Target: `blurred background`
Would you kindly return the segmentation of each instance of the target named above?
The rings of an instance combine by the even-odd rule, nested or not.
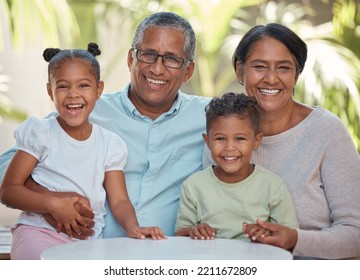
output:
[[[117,92],[129,82],[129,73],[126,63],[126,57],[135,28],[144,17],[154,12],[163,11],[172,11],[184,16],[192,25],[197,35],[196,70],[193,77],[182,89],[186,93],[209,96],[217,96],[229,91],[241,92],[243,90],[237,81],[231,62],[231,58],[237,44],[246,31],[255,25],[273,22],[281,23],[291,28],[307,43],[309,51],[307,63],[296,88],[295,98],[302,102],[322,106],[339,116],[347,127],[353,138],[356,148],[360,150],[360,0],[300,0],[296,1],[232,0],[92,0],[0,0],[0,153],[4,152],[14,144],[13,130],[28,116],[44,117],[55,108],[46,93],[47,71],[47,64],[42,57],[43,50],[48,47],[73,48],[86,48],[89,42],[97,42],[103,52],[98,58],[102,68],[102,78],[105,82],[105,93]],[[0,206],[0,224],[12,224],[17,215],[17,211]]]

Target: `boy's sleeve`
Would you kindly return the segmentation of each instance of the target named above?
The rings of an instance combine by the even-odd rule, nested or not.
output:
[[[197,206],[196,201],[193,200],[191,194],[189,190],[191,189],[191,184],[189,184],[189,180],[186,180],[183,185],[181,189],[181,192],[179,206],[176,223],[175,227],[175,231],[176,233],[179,229],[191,227],[195,226],[197,223]]]
[[[280,224],[292,228],[299,228],[295,205],[284,181],[279,187],[277,191],[274,199],[271,205],[270,222]]]

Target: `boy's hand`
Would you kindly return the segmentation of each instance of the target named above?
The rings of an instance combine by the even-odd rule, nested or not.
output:
[[[271,232],[257,224],[249,224],[245,222],[243,224],[243,232],[244,236],[249,238],[251,241],[258,242],[259,240],[260,239],[271,235]]]
[[[207,240],[215,239],[214,238],[217,232],[217,230],[212,228],[211,226],[206,223],[202,223],[195,226],[190,229],[190,237],[194,239]]]
[[[270,234],[266,236],[262,237],[259,238],[258,242],[275,246],[292,251],[296,245],[298,237],[296,229],[294,229],[278,224],[274,224],[267,222],[259,220],[257,220],[257,225],[264,229],[266,229]]]

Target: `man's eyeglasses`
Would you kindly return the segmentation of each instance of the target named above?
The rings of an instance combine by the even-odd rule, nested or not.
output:
[[[145,51],[137,49],[134,49],[136,56],[137,60],[148,64],[153,64],[157,61],[158,57],[162,57],[162,62],[164,66],[169,68],[180,69],[184,63],[186,59],[172,55],[162,55],[149,51]]]

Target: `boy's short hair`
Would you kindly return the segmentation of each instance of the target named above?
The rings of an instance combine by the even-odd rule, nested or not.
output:
[[[224,96],[213,98],[205,108],[206,114],[206,129],[208,134],[213,121],[222,116],[225,117],[232,115],[233,116],[237,116],[243,118],[249,118],[253,128],[256,135],[259,131],[260,114],[256,105],[257,103],[255,98],[248,96],[243,93],[238,93],[228,92],[223,95]]]

